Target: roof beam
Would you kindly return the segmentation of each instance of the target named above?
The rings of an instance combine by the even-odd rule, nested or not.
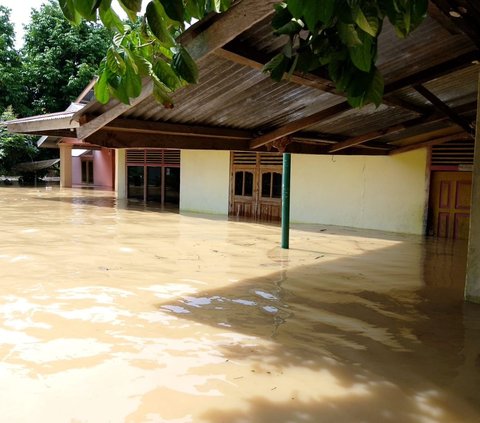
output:
[[[76,133],[78,139],[85,139],[108,123],[115,119],[122,114],[147,98],[153,93],[153,82],[149,81],[143,88],[141,94],[136,98],[131,100],[130,104],[119,103],[105,112],[77,128]]]
[[[476,12],[475,7],[471,4],[469,0],[464,0],[462,5],[453,0],[431,0],[444,15],[448,19],[474,43],[480,49],[480,28],[478,23],[480,19],[480,14]],[[465,4],[468,7],[464,7]]]
[[[471,139],[469,134],[462,131],[454,134],[432,139],[401,147],[394,149],[389,152],[389,155],[394,155],[411,151],[421,148],[440,144],[445,143],[450,141],[461,140],[467,140]]]
[[[249,141],[247,140],[220,138],[211,138],[203,136],[197,136],[175,135],[167,134],[160,136],[150,133],[143,133],[140,138],[134,133],[106,130],[102,128],[101,130],[96,132],[85,140],[88,143],[110,148],[164,148],[187,149],[218,150],[248,150]]]
[[[250,140],[254,135],[249,131],[226,128],[209,127],[193,125],[177,124],[158,122],[144,121],[133,119],[116,119],[108,123],[102,129],[114,132],[121,132],[141,134],[154,134],[159,136],[168,135],[175,135],[195,137],[248,140]]]
[[[297,132],[337,115],[350,109],[348,102],[344,101],[342,102],[313,114],[288,123],[283,126],[265,134],[254,138],[250,143],[250,149],[256,149],[273,141]]]
[[[201,60],[262,20],[266,18],[274,13],[273,5],[279,1],[276,0],[243,0],[233,4],[230,8],[216,19],[212,19],[212,24],[197,34],[193,29],[191,31],[187,30],[181,37],[181,42],[195,61]],[[108,123],[115,119],[128,110],[141,102],[150,96],[153,91],[153,84],[150,80],[143,88],[142,92],[139,97],[132,99],[129,105],[119,103],[111,109],[77,129],[77,137],[81,139],[88,137]]]
[[[329,155],[328,146],[292,142],[285,147],[285,152],[300,154],[308,154],[325,155]],[[375,148],[369,149],[367,154],[366,149],[361,146],[359,147],[353,147],[353,148],[341,153],[343,155],[373,155],[377,156],[379,155],[383,156],[388,155],[389,151],[382,148]]]
[[[238,64],[262,71],[269,58],[260,53],[237,42],[233,41],[223,48],[216,50],[215,55],[223,58]],[[347,97],[345,93],[337,90],[334,83],[329,79],[310,73],[305,73],[295,72],[290,75],[284,74],[284,80],[301,85],[311,87],[316,89],[343,97]],[[404,109],[412,111],[419,114],[424,114],[426,111],[424,107],[420,107],[405,100],[397,98],[392,95],[383,98],[384,104],[394,107],[400,107]]]
[[[249,29],[259,22],[274,14],[274,6],[279,0],[243,0],[235,3],[225,12],[218,16],[218,19],[213,19],[211,25],[197,33],[193,28],[192,31],[187,30],[180,38],[181,42],[188,51],[194,60],[200,60],[216,50],[222,47],[242,33]]]
[[[414,85],[422,84],[445,75],[471,66],[480,60],[480,51],[473,51],[461,55],[455,58],[436,65],[390,83],[385,86],[385,95],[401,89]]]
[[[215,51],[215,55],[223,58],[235,63],[261,71],[263,70],[264,66],[268,61],[268,59],[259,57],[260,55],[258,52],[250,51],[247,54],[242,47],[242,53],[238,53],[238,48],[235,48],[236,52],[230,49],[222,48]],[[302,74],[298,72],[294,72],[291,76],[284,74],[284,79],[297,84],[307,86],[321,90],[325,92],[329,92],[334,94],[341,95],[341,93],[337,92],[335,87],[331,80],[311,74]]]
[[[455,123],[464,129],[473,138],[472,132],[472,128],[468,122],[464,119],[455,113],[451,108],[435,95],[421,84],[413,86],[416,91],[429,101],[441,112],[448,117],[451,121]]]
[[[399,124],[382,129],[366,133],[359,136],[353,137],[335,144],[330,147],[329,152],[334,153],[354,146],[358,146],[365,143],[385,136],[399,133],[405,130],[416,126],[438,122],[447,119],[442,115],[437,114],[426,117],[421,117],[412,119]]]

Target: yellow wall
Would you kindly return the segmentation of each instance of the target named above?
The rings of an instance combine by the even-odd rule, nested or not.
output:
[[[427,164],[427,149],[422,149],[390,157],[378,156],[328,156],[292,155],[291,196],[291,222],[328,224],[397,232],[421,234],[423,230],[423,225],[427,186],[426,168]]]
[[[181,162],[180,211],[185,211],[228,215],[229,184],[230,172],[230,151],[223,151],[181,150]]]

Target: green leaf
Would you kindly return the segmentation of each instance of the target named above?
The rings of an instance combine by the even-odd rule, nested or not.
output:
[[[170,65],[164,61],[160,59],[155,64],[153,67],[153,71],[160,81],[167,87],[173,91],[180,87],[182,85],[181,81],[176,73],[175,73]]]
[[[158,40],[162,43],[167,47],[172,47],[175,45],[175,41],[172,35],[168,30],[165,12],[161,4],[155,1],[151,1],[147,6],[146,11],[146,15],[148,24],[152,32]]]
[[[132,52],[132,56],[136,64],[139,75],[144,76],[148,76],[151,74],[152,70],[152,65],[149,60],[137,53],[136,52]]]
[[[127,66],[126,72],[123,78],[125,82],[126,88],[126,92],[129,98],[134,98],[139,96],[142,90],[142,82],[140,77],[134,70],[131,66]]]
[[[76,25],[78,25],[81,21],[81,17],[80,15],[75,8],[74,4],[74,0],[59,0],[59,5],[64,15],[68,20]]]
[[[360,70],[364,72],[370,72],[376,53],[374,39],[364,32],[360,30],[359,35],[361,38],[361,44],[353,47],[349,47],[349,52],[350,58],[355,66]]]
[[[373,72],[373,76],[371,79],[371,81],[366,93],[366,100],[375,104],[378,108],[382,103],[383,99],[384,87],[384,80],[381,74],[375,66]]]
[[[165,12],[169,18],[175,21],[183,23],[185,9],[182,1],[176,0],[160,0],[160,2],[164,8]]]
[[[173,57],[172,64],[172,69],[184,80],[189,83],[197,83],[198,79],[198,69],[196,64],[186,49],[181,45],[178,51]]]
[[[211,0],[211,4],[213,9],[216,13],[220,13],[221,9],[221,1],[219,0]]]
[[[413,2],[412,3],[412,16],[413,28],[415,28],[426,18],[428,9],[428,0],[417,0]]]
[[[110,47],[107,51],[106,62],[107,67],[112,73],[120,75],[124,75],[126,70],[126,66],[125,62],[121,56],[114,48]]]
[[[107,28],[112,29],[116,28],[120,33],[124,33],[124,26],[122,21],[119,17],[111,7],[111,0],[102,0],[99,10],[99,15],[102,22]]]
[[[359,71],[357,69],[353,69],[352,77],[349,82],[346,88],[346,91],[349,96],[354,97],[364,96],[371,82],[372,77],[372,73]]]
[[[378,17],[376,13],[376,9],[366,9],[369,11],[367,12],[368,18],[364,13],[358,6],[354,11],[353,16],[354,14],[355,23],[365,32],[372,36],[372,37],[376,37],[379,27],[379,21]]]
[[[87,20],[88,20],[92,21],[96,19],[96,8],[98,7],[97,0],[73,0],[73,3],[76,10],[81,16]]]
[[[164,107],[169,109],[173,108],[173,101],[160,81],[156,81],[154,78],[154,82],[153,95],[157,102],[158,102],[164,105]]]
[[[232,1],[233,0],[221,0],[221,12],[224,12],[230,8]]]
[[[302,3],[304,4],[303,9],[303,15],[308,28],[313,32],[319,22],[325,25],[329,24],[333,16],[333,13],[335,8],[336,0],[303,0]]]
[[[108,83],[107,71],[105,68],[101,73],[99,78],[94,87],[94,93],[96,98],[100,103],[104,104],[108,103],[110,97]]]
[[[297,18],[297,19],[302,17],[304,8],[303,9],[304,4],[303,0],[288,0],[288,9],[293,17]]]
[[[142,4],[142,0],[118,0],[125,8],[131,11],[136,13],[140,12]]]
[[[289,61],[287,57],[282,53],[280,53],[273,57],[263,68],[263,72],[269,72],[272,79],[278,82],[282,79],[284,74],[288,69]]]
[[[141,9],[142,0],[118,0],[118,1],[120,5],[127,15],[130,21],[132,22],[136,22],[137,20],[137,14]]]
[[[199,20],[203,18],[205,14],[206,6],[206,1],[208,0],[185,0],[185,10],[188,16]]]
[[[343,44],[344,44],[348,47],[354,47],[362,44],[358,33],[353,24],[347,24],[340,22],[337,25],[338,33],[339,37]]]
[[[127,93],[126,88],[123,84],[118,86],[118,88],[113,88],[112,86],[111,90],[112,94],[123,103],[129,105],[130,103],[130,99]]]
[[[275,13],[273,17],[271,25],[276,30],[284,26],[289,23],[292,19],[293,17],[289,10],[284,3],[280,3],[275,5]]]
[[[293,19],[295,20],[292,20],[288,22],[288,23],[274,31],[275,36],[276,35],[292,35],[296,34],[301,30],[302,30],[303,26],[301,23],[302,21]]]
[[[297,68],[299,71],[307,73],[313,71],[319,67],[320,65],[319,57],[312,52],[310,51],[306,51],[306,52],[299,54],[298,57]]]

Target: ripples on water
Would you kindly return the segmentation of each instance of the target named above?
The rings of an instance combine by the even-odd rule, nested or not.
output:
[[[410,236],[319,226],[297,226],[291,233],[291,251],[279,250],[279,227],[222,220],[217,217],[180,215],[153,207],[116,201],[108,192],[75,190],[43,190],[0,188],[0,358],[0,406],[3,422],[76,422],[261,422],[475,422],[480,420],[480,307],[462,302],[465,245]]]

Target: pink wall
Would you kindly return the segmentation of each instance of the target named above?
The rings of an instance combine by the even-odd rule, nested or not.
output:
[[[94,185],[103,187],[113,189],[113,160],[114,154],[113,150],[105,149],[99,150],[93,150],[93,157]]]
[[[74,185],[78,185],[82,183],[81,178],[82,175],[81,170],[81,161],[80,157],[72,157],[72,184]]]
[[[93,165],[94,185],[100,187],[108,189],[113,189],[114,151],[109,149],[93,150]],[[82,185],[82,178],[81,157],[72,157],[72,185]]]

